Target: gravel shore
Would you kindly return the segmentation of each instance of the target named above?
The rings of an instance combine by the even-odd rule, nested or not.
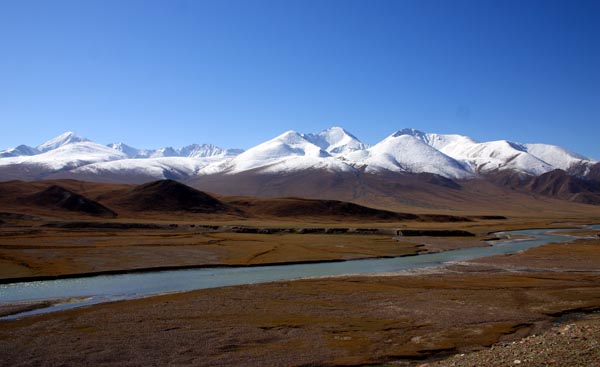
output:
[[[417,366],[422,367],[471,367],[475,366],[480,367],[512,366],[527,367],[549,366],[574,367],[600,367],[600,314],[593,314],[577,320],[570,320],[553,327],[539,335],[532,335],[517,341],[505,344],[496,344],[489,348],[480,351],[464,354],[458,354],[445,360],[433,363],[424,363]]]

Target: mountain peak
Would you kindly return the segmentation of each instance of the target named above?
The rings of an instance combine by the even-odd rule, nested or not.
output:
[[[412,128],[405,128],[400,130],[399,130],[393,134],[392,133],[392,137],[398,137],[404,135],[412,136],[421,139],[423,139],[426,135],[427,134],[419,130]]]
[[[443,153],[426,143],[426,134],[414,129],[403,129],[391,135],[368,150],[369,154],[363,162],[367,164],[367,172],[376,172],[384,170],[395,172],[426,173],[433,173],[447,178],[456,179],[468,178],[473,176],[470,168],[466,164]]]
[[[315,134],[303,134],[302,136],[307,140],[330,154],[337,155],[345,153],[349,153],[353,151],[366,149],[368,147],[364,144],[353,135],[341,127],[334,126]]]
[[[89,142],[90,140],[84,137],[78,135],[70,131],[68,131],[38,146],[37,148],[40,152],[44,152],[58,148],[65,145],[70,144],[82,142]]]
[[[283,133],[277,136],[275,139],[293,137],[301,137],[301,134],[300,134],[294,130],[288,130]]]
[[[348,131],[343,128],[339,126],[332,126],[320,132],[319,134],[330,133],[339,133],[349,135],[353,136]]]
[[[41,153],[35,148],[33,148],[26,145],[19,145],[19,146],[0,151],[0,158],[9,157],[26,156],[30,156]]]
[[[355,136],[343,128],[338,126],[333,126],[329,128],[324,130],[317,134],[317,135],[324,136],[328,136],[335,137],[333,136],[342,137],[346,136],[355,140],[359,140]]]

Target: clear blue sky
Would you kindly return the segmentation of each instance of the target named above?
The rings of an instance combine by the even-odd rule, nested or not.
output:
[[[466,134],[480,140],[508,139],[520,142],[542,142],[559,144],[599,160],[600,151],[600,1],[568,0],[469,0],[363,0],[276,0],[272,1],[132,0],[0,0],[0,149],[22,144],[36,145],[69,129],[100,143],[123,141],[140,148],[208,142],[227,147],[247,148],[290,129],[312,133],[333,125],[341,125],[370,145],[401,128],[412,127],[429,132]]]

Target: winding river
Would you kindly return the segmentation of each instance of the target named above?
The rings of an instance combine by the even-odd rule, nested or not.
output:
[[[530,239],[496,243],[491,246],[461,249],[423,255],[380,259],[369,259],[319,263],[240,267],[202,268],[108,275],[89,277],[12,283],[0,285],[0,304],[62,299],[69,300],[62,303],[56,303],[51,306],[8,316],[0,319],[9,319],[111,301],[131,299],[166,293],[179,292],[219,287],[303,278],[394,272],[404,270],[440,266],[455,261],[459,261],[494,255],[513,253],[550,243],[569,242],[573,237],[559,234],[570,229],[531,229],[525,230],[499,232],[499,234],[514,236],[526,236]],[[585,227],[591,229],[600,229],[600,225]]]

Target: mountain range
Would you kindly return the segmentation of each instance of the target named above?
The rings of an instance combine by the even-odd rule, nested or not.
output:
[[[247,150],[221,148],[211,144],[194,144],[179,148],[138,149],[123,143],[101,145],[69,131],[34,148],[24,145],[0,151],[0,181],[57,179],[68,178],[95,182],[142,183],[163,179],[175,179],[199,188],[227,195],[278,196],[299,196],[364,201],[368,198],[393,196],[395,201],[402,200],[403,192],[394,192],[393,188],[430,190],[433,195],[444,196],[443,190],[460,190],[478,183],[485,183],[524,193],[591,204],[600,204],[600,163],[558,146],[545,144],[522,144],[505,140],[480,142],[463,135],[426,133],[413,129],[405,129],[395,132],[373,146],[369,146],[341,127],[333,127],[321,132],[305,134],[289,131]],[[427,205],[418,200],[416,205]]]

